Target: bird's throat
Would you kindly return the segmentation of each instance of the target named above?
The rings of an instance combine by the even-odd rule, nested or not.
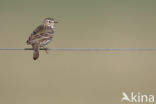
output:
[[[54,27],[52,24],[51,28],[53,29]]]

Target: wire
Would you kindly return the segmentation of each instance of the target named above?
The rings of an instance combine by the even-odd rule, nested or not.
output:
[[[156,48],[48,48],[47,50],[54,51],[156,51]],[[34,50],[31,48],[0,48],[0,50]],[[45,50],[44,48],[39,49],[41,50]]]

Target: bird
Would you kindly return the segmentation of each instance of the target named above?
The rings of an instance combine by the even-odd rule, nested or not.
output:
[[[28,46],[29,45],[32,45],[33,53],[33,59],[36,60],[39,58],[39,52],[40,48],[44,48],[47,54],[47,49],[49,49],[45,46],[51,42],[54,35],[54,25],[59,22],[56,21],[52,18],[45,18],[41,24],[31,33],[26,42]]]

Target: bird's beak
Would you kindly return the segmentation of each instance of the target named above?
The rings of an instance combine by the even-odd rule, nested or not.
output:
[[[58,23],[60,22],[54,21],[54,23]]]

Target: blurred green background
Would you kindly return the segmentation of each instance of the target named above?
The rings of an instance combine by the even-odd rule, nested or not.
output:
[[[80,51],[49,51],[48,56],[44,51],[40,51],[40,57],[36,62],[32,58],[32,51],[0,51],[0,104],[121,104],[122,91],[129,93],[133,91],[137,94],[138,90],[142,94],[152,94],[156,96],[156,85],[155,81],[156,77],[156,51],[106,51],[102,52]],[[55,26],[55,36],[52,42],[47,46],[50,48],[156,48],[156,0],[93,0],[95,1],[87,0],[19,0],[0,0],[0,48],[21,48],[30,47],[32,46],[27,46],[25,42],[30,34],[42,21],[45,17],[52,17],[60,23]]]

